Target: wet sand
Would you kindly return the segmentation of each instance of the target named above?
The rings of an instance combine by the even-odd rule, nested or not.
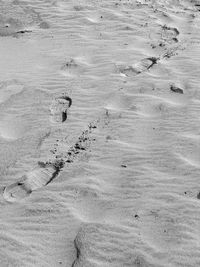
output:
[[[0,197],[0,267],[55,267],[59,266],[80,267],[132,267],[136,266],[149,267],[198,267],[200,263],[199,221],[200,193],[199,181],[200,159],[200,132],[199,128],[200,108],[199,78],[200,6],[197,0],[165,0],[103,1],[25,0],[23,1],[0,1],[0,50],[1,54],[0,71],[0,167],[1,176]]]

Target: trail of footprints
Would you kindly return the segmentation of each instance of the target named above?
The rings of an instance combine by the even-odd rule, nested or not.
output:
[[[73,163],[77,158],[80,153],[86,151],[92,141],[96,141],[91,135],[98,126],[99,120],[96,120],[88,125],[86,129],[81,134],[75,144],[70,147],[65,156],[61,155],[56,155],[54,161],[38,162],[38,166],[34,169],[27,173],[17,181],[5,187],[3,194],[4,199],[9,202],[17,202],[31,195],[32,192],[48,184],[59,175],[65,165]],[[89,258],[95,258],[99,261],[106,258],[108,263],[110,259],[115,253],[108,250],[106,253],[103,248],[98,255],[98,247],[95,247],[102,241],[102,232],[105,240],[111,244],[110,247],[112,248],[113,239],[119,243],[120,247],[130,255],[130,266],[147,266],[147,264],[142,257],[139,258],[135,256],[134,248],[126,247],[126,242],[123,242],[122,237],[118,238],[121,232],[121,229],[104,229],[105,226],[98,224],[83,225],[74,240],[74,244],[76,252],[76,257],[71,267],[80,266],[92,266]],[[162,59],[169,58],[174,55],[174,51],[169,49],[161,56],[157,57],[148,57],[130,66],[119,66],[118,70],[120,74],[129,77],[137,75],[149,70]],[[72,99],[68,96],[63,96],[54,99],[50,108],[51,123],[64,123],[67,119],[67,113],[72,104]],[[176,28],[172,28],[165,25],[162,26],[161,39],[159,43],[152,46],[152,48],[161,47],[166,47],[178,43],[178,38],[179,32]],[[63,66],[63,70],[73,69],[77,67],[76,63],[72,60]],[[179,94],[183,94],[184,90],[172,84],[170,87],[171,92]],[[12,35],[16,33],[7,29],[2,30],[0,27],[0,36],[7,35]],[[115,257],[114,260],[121,263],[123,265],[126,259]],[[24,33],[29,31],[28,30],[19,30],[17,33]],[[129,233],[125,231],[126,238],[129,239]],[[130,245],[132,241],[130,237]],[[110,237],[110,233],[113,233]]]
[[[177,54],[177,49],[179,48],[174,47],[170,48],[166,48],[170,45],[178,42],[177,36],[179,35],[179,31],[175,28],[173,28],[169,27],[165,25],[163,26],[162,27],[163,31],[161,35],[161,39],[158,44],[159,45],[151,45],[153,49],[157,47],[157,46],[164,47],[165,47],[164,53],[161,56],[157,57],[149,57],[145,58],[138,62],[132,65],[126,66],[123,65],[118,67],[119,73],[127,77],[129,77],[137,75],[149,70],[155,65],[162,59],[167,59]]]
[[[60,172],[66,164],[73,163],[81,152],[86,151],[89,146],[91,142],[96,141],[92,136],[93,131],[97,128],[98,125],[101,120],[101,118],[89,124],[85,130],[81,134],[78,138],[74,145],[69,148],[69,150],[64,153],[59,154],[55,153],[55,160],[51,160],[44,162],[38,162],[38,166],[34,169],[24,175],[17,181],[9,185],[4,188],[3,195],[4,199],[10,202],[14,202],[18,201],[27,197],[34,191],[48,184],[59,175]],[[72,99],[67,96],[62,96],[54,99],[50,108],[51,116],[51,121],[55,123],[62,123],[66,121],[67,117],[67,112],[72,104]],[[183,89],[180,88],[172,84],[170,87],[171,92],[181,94],[183,94]]]
[[[92,132],[97,126],[96,126],[98,122],[88,124],[88,128],[84,131],[82,133],[77,141],[69,150],[65,159],[61,155],[57,155],[54,162],[48,161],[46,163],[42,162],[38,162],[38,167],[34,169],[26,174],[18,181],[12,184],[7,186],[4,190],[3,195],[6,200],[10,202],[14,202],[24,198],[30,195],[33,191],[46,185],[52,181],[56,177],[62,169],[66,163],[72,163],[77,156],[80,152],[86,150],[87,146],[92,141],[90,136]],[[119,66],[118,69],[121,75],[128,77],[140,74],[151,69],[159,60],[170,57],[170,53],[165,53],[164,55],[157,57],[149,57],[145,58],[138,62],[130,66]],[[65,95],[60,97],[55,98],[50,108],[51,122],[54,123],[62,123],[66,121],[67,117],[67,112],[72,104],[72,99],[68,96]],[[170,45],[170,41],[178,42],[177,37],[179,35],[179,31],[175,28],[171,28],[165,25],[163,27],[162,40],[163,40]],[[70,61],[66,63],[63,67],[65,69],[70,69],[78,66],[72,58]],[[175,85],[171,85],[170,90],[175,93],[183,94],[183,90]]]
[[[169,46],[179,42],[177,37],[179,34],[179,32],[177,28],[167,27],[169,26],[165,25],[163,26],[162,27],[162,31],[160,35],[160,40],[157,45],[153,44],[151,45],[152,49],[154,49],[159,46],[165,48],[163,54],[157,57],[149,57],[145,58],[138,62],[132,65],[127,66],[123,65],[119,65],[118,68],[119,73],[124,76],[128,77],[132,77],[134,76],[142,73],[149,70],[155,65],[162,59],[166,59],[171,57],[177,54],[178,47],[169,47]]]
[[[4,188],[3,196],[6,201],[10,202],[14,202],[18,201],[27,197],[34,191],[48,184],[55,178],[56,178],[65,165],[66,164],[73,163],[74,161],[82,151],[86,151],[92,141],[96,139],[91,137],[92,132],[96,129],[100,119],[88,124],[86,129],[82,132],[78,139],[73,146],[71,146],[64,156],[63,153],[55,155],[55,160],[51,160],[44,162],[38,162],[38,166],[34,169],[27,173],[23,176],[16,182],[9,185]],[[63,122],[67,119],[67,111],[71,105],[72,101],[70,97],[66,96],[62,96],[54,99],[50,109],[51,113],[51,120],[58,123]]]

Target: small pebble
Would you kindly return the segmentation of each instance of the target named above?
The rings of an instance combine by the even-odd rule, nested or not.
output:
[[[183,94],[183,90],[180,88],[173,85],[171,85],[170,88],[170,90],[176,93]]]
[[[127,168],[127,165],[123,164],[122,163],[121,167],[126,168]]]

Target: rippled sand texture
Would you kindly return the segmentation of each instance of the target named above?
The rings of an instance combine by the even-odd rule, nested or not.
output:
[[[80,267],[132,267],[136,266],[149,267],[200,267],[200,192],[199,180],[200,168],[200,90],[199,81],[200,5],[198,1],[184,0],[93,1],[89,0],[75,1],[49,0],[0,1],[0,170],[1,174],[0,203],[0,267],[55,267],[59,266]],[[51,117],[51,107],[54,100],[64,95],[70,96],[73,103],[68,112],[66,120],[57,120],[53,123]],[[49,173],[44,169],[42,181],[39,177],[38,162],[55,162],[56,160],[63,163],[58,175],[49,182]],[[19,185],[21,177],[28,177],[29,182],[14,202],[4,199],[5,193]]]

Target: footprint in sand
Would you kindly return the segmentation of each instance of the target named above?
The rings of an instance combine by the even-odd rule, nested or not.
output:
[[[9,185],[5,187],[3,194],[4,199],[9,202],[16,202],[21,200],[27,197],[34,191],[46,185],[59,175],[60,172],[63,168],[65,164],[73,163],[73,162],[81,152],[86,150],[88,148],[91,141],[95,141],[95,139],[90,137],[90,135],[96,127],[97,122],[95,123],[90,123],[87,128],[87,129],[82,132],[77,141],[74,145],[70,147],[66,153],[61,152],[60,154],[55,155],[55,159],[52,161],[50,160],[45,163],[43,162],[38,162],[38,166],[23,176],[16,182]]]
[[[159,25],[161,26],[161,30],[159,32],[151,33],[150,34],[150,38],[151,38],[153,42],[151,46],[154,50],[157,47],[166,49],[169,45],[173,45],[179,42],[178,37],[179,33],[180,34],[177,28],[173,27],[170,27],[166,25]],[[157,40],[156,42],[153,40]]]
[[[165,26],[162,26],[162,30],[161,35],[162,40],[169,44],[177,43],[178,41],[177,37],[179,34],[179,30],[178,32],[177,28],[169,27],[167,25],[163,25]]]
[[[123,66],[119,67],[119,69],[120,73],[125,75],[126,76],[134,76],[139,74],[150,69],[151,68],[158,62],[159,58],[153,57],[149,57],[144,59],[143,59],[139,62],[130,66]]]
[[[51,117],[51,121],[55,123],[58,123],[66,121],[67,117],[67,112],[70,107],[72,104],[72,99],[70,97],[66,96],[60,96],[62,97],[55,98],[50,108]]]
[[[54,163],[49,163],[45,164],[43,163],[39,163],[39,166],[26,174],[23,176],[16,182],[5,187],[3,194],[4,199],[8,201],[9,202],[15,202],[25,198],[29,196],[32,192],[33,191],[46,185],[57,176],[60,171],[62,167],[62,162],[57,161]]]

